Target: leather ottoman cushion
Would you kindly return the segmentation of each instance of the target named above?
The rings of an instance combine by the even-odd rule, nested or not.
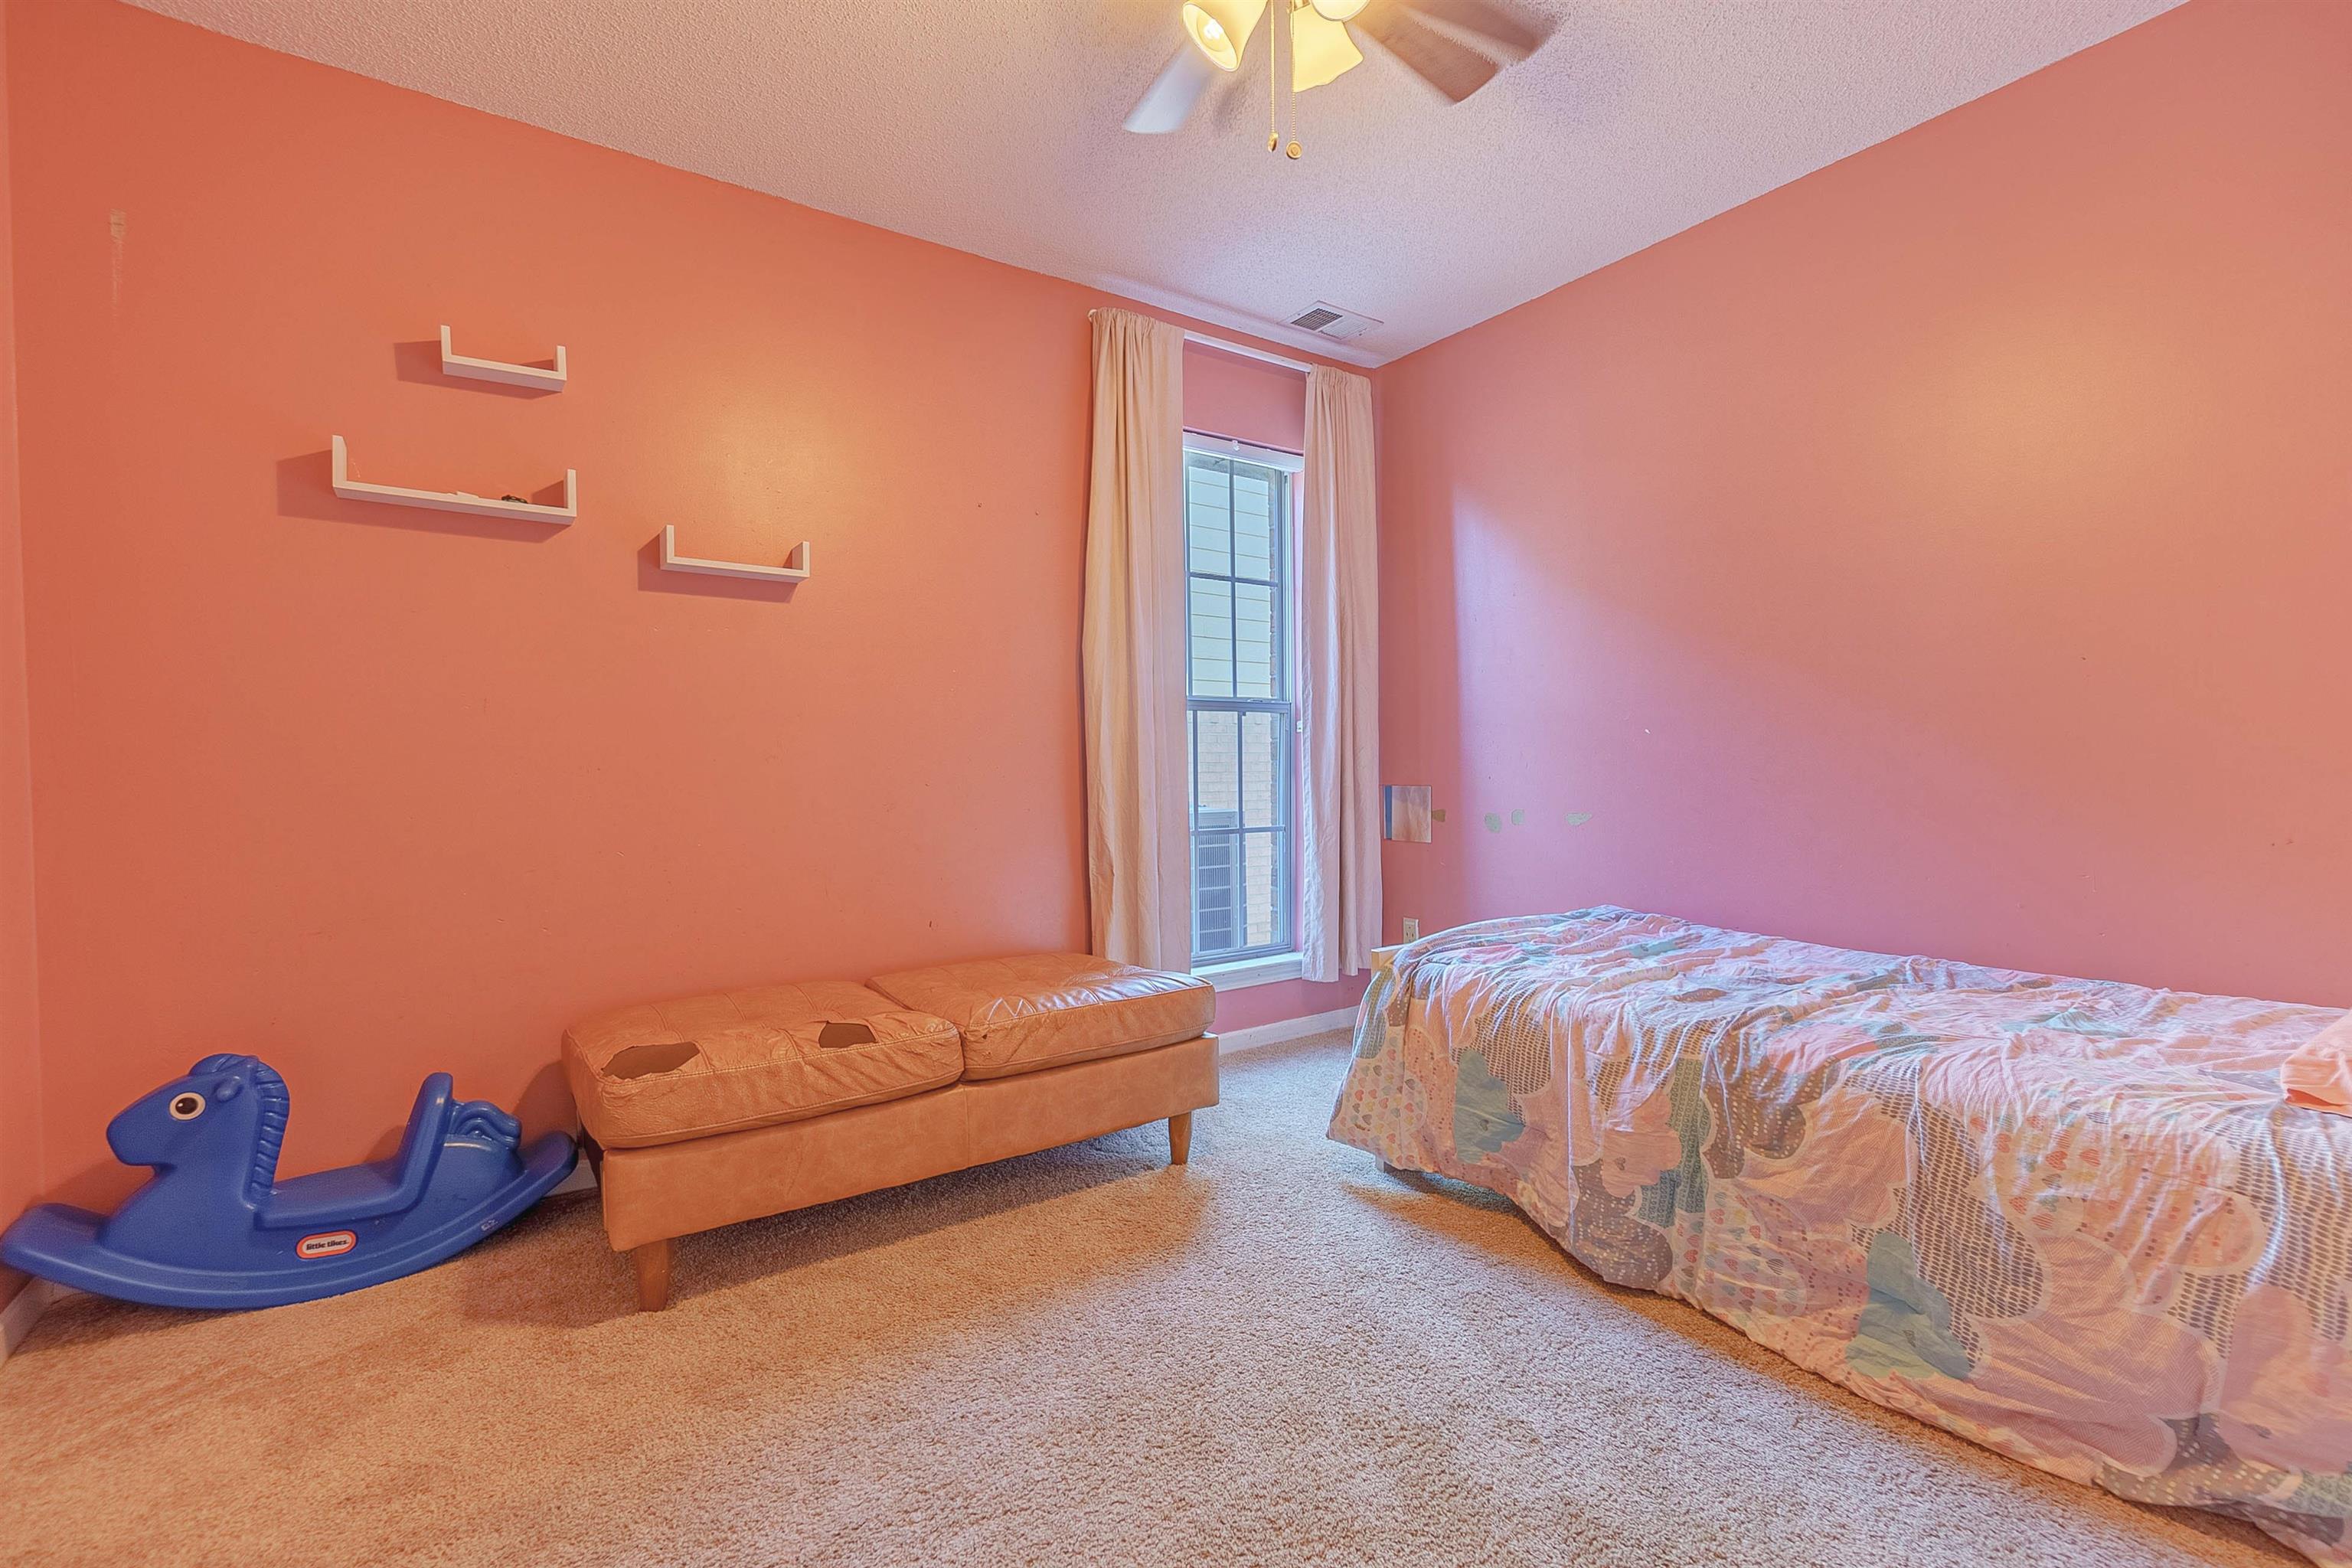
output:
[[[1150,970],[1079,954],[1040,954],[961,963],[882,975],[871,982],[877,990],[908,1007],[947,1019],[962,1033],[966,1079],[983,1079],[1177,1043],[1204,1034],[1213,1018],[1215,993],[1207,983],[1190,975]]]
[[[760,988],[627,1007],[576,1024],[563,1037],[563,1066],[584,1126],[604,1148],[641,1147],[782,1122],[909,1095],[954,1082],[964,1068],[956,1026],[938,1016],[906,1008],[862,985],[840,981]]]

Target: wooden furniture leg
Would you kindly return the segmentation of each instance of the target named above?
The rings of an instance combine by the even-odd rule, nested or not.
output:
[[[1185,1111],[1168,1118],[1168,1133],[1171,1165],[1182,1165],[1188,1163],[1192,1125],[1192,1112]]]
[[[635,1274],[639,1310],[645,1311],[660,1310],[668,1304],[675,1239],[665,1238],[637,1247],[632,1252]]]

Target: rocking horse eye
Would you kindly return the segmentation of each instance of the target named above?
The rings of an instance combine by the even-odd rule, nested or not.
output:
[[[202,1114],[206,1104],[202,1095],[193,1092],[184,1092],[174,1097],[168,1107],[170,1115],[176,1121],[191,1121]]]

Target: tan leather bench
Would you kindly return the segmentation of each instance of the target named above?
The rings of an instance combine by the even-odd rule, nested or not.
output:
[[[880,975],[868,986],[839,982],[782,985],[625,1008],[582,1022],[565,1034],[562,1057],[597,1170],[609,1244],[634,1256],[641,1309],[667,1304],[676,1237],[1167,1120],[1172,1164],[1188,1160],[1192,1111],[1218,1101],[1213,990],[1199,979],[1071,954],[1045,953]]]

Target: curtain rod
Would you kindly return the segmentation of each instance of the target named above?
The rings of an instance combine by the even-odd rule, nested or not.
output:
[[[1303,373],[1310,373],[1317,367],[1309,363],[1291,358],[1263,349],[1187,329],[1184,333],[1185,341]]]

